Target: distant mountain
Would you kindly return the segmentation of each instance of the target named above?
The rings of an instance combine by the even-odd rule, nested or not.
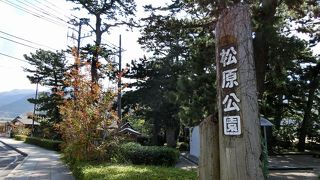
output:
[[[0,117],[13,118],[19,115],[25,114],[25,113],[34,111],[33,110],[33,104],[29,103],[26,99],[33,98],[34,98],[35,94],[35,90],[24,90],[18,89],[20,90],[14,90],[7,92],[1,92],[0,95]]]

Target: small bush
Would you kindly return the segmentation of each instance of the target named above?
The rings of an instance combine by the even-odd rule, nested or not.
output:
[[[128,161],[132,162],[134,164],[159,165],[164,166],[172,166],[176,164],[179,158],[179,152],[175,149],[167,147],[149,146],[142,146],[139,144],[130,142],[125,144],[121,145],[121,150],[125,159]]]
[[[26,143],[36,145],[42,147],[46,149],[57,151],[60,151],[61,150],[60,146],[62,142],[62,141],[53,140],[37,138],[38,137],[27,137],[25,141]]]
[[[27,137],[26,135],[16,135],[15,134],[14,139],[20,141],[25,141]]]
[[[151,143],[151,139],[148,137],[144,136],[141,136],[137,137],[137,142],[142,145],[145,146],[152,144]]]
[[[189,151],[189,144],[184,142],[182,142],[179,146],[179,151]]]
[[[31,131],[31,129],[23,127],[24,126],[19,126],[15,128],[14,127],[13,131],[12,131],[14,135],[23,135],[27,136],[30,135]]]

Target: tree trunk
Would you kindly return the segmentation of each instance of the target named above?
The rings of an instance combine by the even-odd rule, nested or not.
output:
[[[257,23],[259,23],[259,27],[256,31],[255,33],[255,37],[253,42],[254,48],[254,55],[256,71],[257,86],[258,92],[258,97],[261,98],[265,89],[264,85],[266,72],[267,71],[267,67],[269,56],[268,57],[269,51],[269,44],[268,42],[270,38],[270,33],[271,35],[270,29],[272,29],[274,23],[274,19],[276,11],[278,0],[262,0],[261,12],[261,16],[258,17],[262,19]]]
[[[311,117],[313,102],[314,99],[316,95],[315,93],[319,86],[319,81],[320,67],[320,63],[319,63],[311,70],[311,74],[313,78],[310,83],[310,87],[308,96],[307,105],[305,109],[303,121],[300,129],[298,146],[298,150],[302,153],[305,149],[305,141],[307,133],[308,128],[310,128],[311,122],[312,122]]]
[[[102,37],[103,32],[101,30],[101,25],[102,27],[101,20],[102,22],[100,13],[99,15],[98,13],[96,16],[96,24],[95,31],[96,37],[95,46],[96,46],[94,51],[93,54],[93,58],[91,64],[91,78],[92,82],[97,83],[98,83],[99,77],[98,72],[98,68],[99,54]]]
[[[199,170],[199,179],[202,180],[219,180],[220,178],[220,174],[219,153],[219,127],[217,119],[214,119],[213,115],[211,115],[205,119],[200,125],[200,149]]]
[[[158,137],[160,130],[160,126],[157,119],[153,119],[153,123],[152,134],[151,141],[152,145],[159,145],[159,141]]]
[[[166,130],[166,139],[167,145],[168,147],[172,147],[175,148],[176,146],[177,141],[176,138],[176,128],[174,127],[167,127]]]
[[[312,82],[313,84],[309,90],[307,105],[305,109],[304,115],[301,127],[300,126],[299,138],[298,147],[298,151],[303,152],[305,151],[305,141],[308,129],[310,127],[311,121],[311,117],[313,102],[315,96],[315,92],[317,87],[317,82]]]
[[[284,95],[278,94],[277,101],[275,107],[276,110],[275,115],[275,119],[274,117],[275,123],[275,127],[278,131],[280,128],[282,119],[283,109],[283,98],[282,96]]]
[[[260,160],[261,152],[260,128],[257,95],[256,78],[252,46],[251,20],[249,14],[249,10],[248,6],[238,4],[232,8],[225,10],[219,18],[216,28],[217,45],[216,46],[218,99],[219,115],[219,132],[220,166],[220,178],[224,180],[251,180],[264,179]]]

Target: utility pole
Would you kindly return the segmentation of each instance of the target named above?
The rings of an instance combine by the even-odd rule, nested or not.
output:
[[[32,133],[31,134],[33,138],[34,135],[34,123],[36,116],[35,111],[36,113],[36,104],[37,104],[35,101],[33,110],[32,125]],[[35,96],[35,100],[37,101],[38,93],[38,86],[40,79],[41,78],[37,77],[36,90]]]
[[[121,85],[122,72],[123,74],[122,69],[122,61],[121,63],[122,59],[122,48],[121,35],[119,35],[119,63],[118,80],[118,100],[117,98],[118,106],[118,116],[120,124],[122,120],[121,103],[121,92],[122,94]]]
[[[91,35],[92,34],[87,34],[83,36],[81,36],[82,34],[82,25],[87,24],[88,24],[89,20],[88,18],[80,18],[78,23],[76,20],[73,20],[73,24],[74,26],[78,26],[78,30],[71,28],[78,33],[78,34],[77,38],[76,38],[72,36],[68,36],[77,41],[77,55],[79,56],[80,54],[81,40],[87,37],[90,37]]]
[[[259,158],[261,154],[260,128],[255,71],[255,66],[253,58],[252,36],[250,19],[249,6],[240,3],[232,7],[224,10],[221,14],[216,25],[216,44],[217,78],[218,105],[219,115],[219,131],[220,179],[225,180],[229,180],[233,179],[240,180],[249,180],[264,179],[261,167],[261,162]]]

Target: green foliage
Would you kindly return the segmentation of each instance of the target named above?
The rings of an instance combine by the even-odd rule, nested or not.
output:
[[[139,144],[130,142],[125,144],[121,145],[121,149],[124,157],[127,161],[131,162],[134,164],[159,165],[166,166],[172,166],[176,164],[179,158],[179,152],[175,149],[167,147],[151,146],[142,146]]]
[[[190,146],[189,143],[183,142],[181,144],[180,142],[178,147],[179,151],[189,151],[190,150]]]
[[[273,133],[276,140],[275,148],[279,151],[280,149],[280,151],[284,149],[289,150],[294,148],[294,142],[297,137],[297,133],[296,135],[297,129],[297,125],[293,124],[289,124],[291,125],[286,125],[282,126],[279,130],[274,130]]]
[[[121,119],[125,122],[128,122],[134,127],[132,128],[140,132],[144,135],[146,135],[150,134],[151,130],[151,126],[142,116],[135,113],[128,113]]]
[[[175,102],[171,102],[167,95],[175,89],[175,82],[179,71],[179,66],[174,63],[172,59],[166,58],[168,59],[162,59],[158,61],[153,60],[141,59],[141,62],[135,61],[132,62],[132,66],[129,72],[126,76],[127,78],[136,79],[140,79],[137,82],[130,84],[130,87],[135,87],[135,90],[130,91],[125,93],[123,97],[123,103],[127,109],[134,109],[135,116],[139,117],[143,116],[145,120],[145,125],[149,125],[151,125],[152,133],[152,140],[153,144],[158,144],[157,138],[162,128],[166,130],[170,128],[179,128],[179,120],[176,115],[178,111],[178,106]],[[149,126],[145,126],[144,129],[149,129]],[[155,93],[157,95],[155,98]]]
[[[122,180],[156,180],[160,179],[165,180],[197,180],[197,173],[194,171],[189,171],[176,168],[162,167],[153,166],[133,165],[126,165],[104,164],[77,163],[73,167],[73,174],[77,179],[82,180],[108,179],[113,180],[113,179]]]
[[[291,141],[298,136],[300,145],[302,149],[306,137],[313,140],[318,139],[319,115],[319,86],[320,68],[319,57],[313,55],[309,48],[319,43],[319,13],[320,5],[318,1],[296,0],[289,0],[283,1],[271,0],[269,1],[245,1],[251,9],[252,16],[254,55],[260,103],[261,114],[274,120],[275,127],[279,133],[277,139],[285,144],[292,145]],[[154,57],[147,60],[141,60],[140,64],[135,63],[134,68],[140,69],[139,76],[134,76],[141,81],[133,85],[140,96],[155,104],[166,100],[179,108],[172,114],[182,124],[188,126],[196,125],[209,114],[214,114],[216,102],[215,79],[215,36],[211,33],[221,11],[240,1],[210,1],[206,0],[188,1],[173,1],[164,7],[145,6],[145,10],[151,14],[142,20],[146,23],[138,42],[147,50],[153,53]],[[165,126],[157,125],[173,121],[171,120],[164,122],[155,118],[150,118],[150,114],[162,114],[167,113],[165,109],[150,106],[140,101],[140,105],[146,109],[145,116],[149,115],[150,123],[155,129],[169,129]],[[279,127],[283,118],[299,116],[299,128]],[[155,94],[159,94],[162,101],[151,96],[149,98],[146,89],[160,84],[162,94],[157,91],[149,91]],[[310,37],[308,42],[295,35],[296,30]],[[169,77],[175,81],[168,86],[169,82],[159,76],[162,72],[167,73],[165,77]],[[169,73],[175,70],[176,76]],[[151,68],[149,64],[153,64],[156,68]],[[172,66],[165,66],[171,62]],[[161,69],[170,69],[170,72]]]
[[[18,126],[14,128],[13,129],[12,133],[15,135],[22,135],[26,136],[30,135],[31,131],[31,129],[30,128],[26,128],[23,126]]]
[[[25,140],[26,143],[36,145],[44,148],[49,150],[60,151],[61,149],[61,144],[64,142],[60,141],[47,139],[45,139],[34,137],[27,137]]]
[[[103,162],[120,163],[125,163],[127,162],[126,159],[125,159],[121,149],[121,144],[125,142],[126,140],[126,138],[125,137],[113,135],[114,136],[110,136],[103,142],[104,146],[100,147],[104,149],[104,151],[102,155],[100,155],[104,157],[98,160],[98,161],[103,160]]]
[[[214,36],[212,34],[212,27],[208,25],[212,23],[211,18],[206,8],[202,9],[195,1],[176,1],[164,8],[156,8],[149,6],[145,8],[151,15],[143,20],[148,24],[142,31],[142,37],[139,38],[139,43],[146,49],[153,52],[156,58],[151,59],[159,70],[148,74],[150,68],[146,68],[140,75],[147,75],[150,81],[154,78],[161,88],[160,92],[165,92],[159,98],[165,99],[169,102],[177,107],[173,115],[177,119],[187,126],[191,126],[199,124],[199,122],[210,114],[214,113],[216,96],[214,82],[215,84],[215,70],[214,66],[215,58]],[[178,14],[182,12],[187,14],[182,17]],[[162,113],[166,113],[166,109],[160,109]],[[143,68],[144,62],[138,67]],[[157,101],[154,97],[150,101]],[[167,120],[164,122],[172,122],[172,120]],[[164,77],[159,78],[159,74]]]
[[[28,74],[27,78],[34,84],[40,84],[43,86],[50,88],[51,92],[45,92],[39,93],[39,97],[36,99],[32,98],[27,100],[30,102],[37,105],[37,110],[45,113],[46,117],[52,122],[56,123],[61,121],[61,116],[58,107],[63,103],[63,97],[62,97],[56,93],[61,91],[65,91],[66,86],[64,82],[65,78],[65,74],[68,70],[67,61],[64,52],[56,52],[41,50],[41,49],[36,51],[36,53],[30,53],[30,55],[24,55],[24,57],[28,62],[32,68],[23,68]]]
[[[154,8],[148,5],[146,9],[150,14],[150,16],[142,20],[147,24],[142,31],[142,37],[139,38],[139,42],[144,48],[153,53],[153,57],[149,58],[141,58],[140,61],[133,61],[130,71],[125,77],[139,80],[135,83],[130,84],[130,87],[134,87],[132,91],[128,92],[124,95],[124,105],[128,108],[135,109],[134,113],[144,117],[152,132],[152,140],[153,144],[160,144],[157,138],[159,134],[166,134],[167,145],[175,147],[180,124],[184,124],[190,126],[197,124],[206,116],[214,112],[215,91],[214,84],[215,80],[214,61],[214,44],[211,26],[204,25],[209,21],[202,16],[203,11],[199,12],[199,18],[196,14],[194,6],[185,6],[177,1],[166,8]],[[174,12],[180,8],[182,10],[188,9],[188,16],[183,18]],[[185,3],[192,4],[190,1]]]
[[[14,135],[14,139],[20,141],[25,141],[26,140],[28,136],[24,135]]]
[[[146,136],[140,136],[138,137],[137,138],[137,142],[142,145],[145,146],[151,145],[151,141],[150,137]]]
[[[40,137],[44,139],[50,139],[57,140],[61,140],[61,135],[58,131],[57,133],[57,128],[55,123],[50,121],[49,119],[43,118],[39,118],[38,121],[40,124],[40,125],[37,129],[35,136]]]

